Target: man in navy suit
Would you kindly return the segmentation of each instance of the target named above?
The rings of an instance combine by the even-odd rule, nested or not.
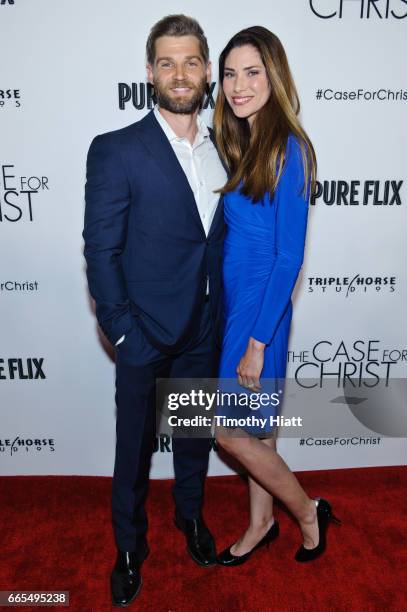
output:
[[[216,378],[221,340],[221,267],[224,230],[222,203],[214,191],[225,184],[226,175],[214,145],[212,133],[199,117],[200,104],[211,75],[207,41],[201,28],[195,20],[182,15],[172,15],[161,20],[152,28],[147,43],[147,68],[149,81],[154,85],[157,106],[141,120],[123,129],[98,136],[93,140],[88,154],[84,237],[89,289],[96,303],[96,317],[105,335],[116,348],[116,372],[117,436],[112,497],[112,515],[118,554],[111,578],[113,603],[127,606],[137,595],[141,586],[140,566],[148,553],[146,537],[147,523],[145,508],[150,462],[155,436],[155,378]],[[173,438],[175,482],[173,492],[176,506],[175,523],[185,534],[189,553],[200,566],[214,565],[216,558],[214,540],[202,517],[203,492],[210,447],[209,438]]]

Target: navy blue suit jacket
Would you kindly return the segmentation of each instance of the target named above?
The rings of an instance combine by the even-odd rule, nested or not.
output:
[[[166,136],[151,111],[142,120],[122,129],[98,136],[92,141],[87,158],[87,180],[85,190],[85,223],[83,232],[89,289],[96,303],[96,315],[100,326],[112,345],[135,324],[139,325],[150,342],[162,352],[173,354],[183,350],[195,340],[206,292],[206,277],[209,276],[210,306],[217,340],[220,345],[222,330],[221,286],[222,282],[222,253],[224,233],[223,202],[221,197],[208,235],[206,236],[189,183]]]

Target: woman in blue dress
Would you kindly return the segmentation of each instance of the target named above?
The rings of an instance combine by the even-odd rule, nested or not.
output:
[[[219,152],[229,170],[229,180],[222,189],[227,230],[225,239],[223,268],[225,326],[219,377],[223,388],[228,388],[227,381],[233,379],[243,392],[272,390],[278,392],[286,372],[288,340],[292,313],[291,295],[303,260],[310,189],[316,177],[316,160],[313,146],[298,119],[299,101],[284,49],[279,39],[264,27],[256,26],[244,30],[233,36],[221,54],[219,62],[219,91],[215,107],[214,126]],[[238,430],[217,427],[217,442],[246,468],[249,474],[250,524],[241,538],[218,556],[218,563],[230,566],[244,564],[255,550],[276,538],[280,530],[273,514],[273,495],[278,496],[297,519],[302,533],[303,541],[295,556],[296,561],[311,561],[325,551],[327,526],[330,520],[340,522],[333,515],[330,503],[321,498],[310,499],[276,450],[275,427],[259,428],[241,417]],[[218,417],[246,416],[252,411],[237,404],[217,407]],[[267,416],[277,415],[276,409],[271,415],[269,406]]]

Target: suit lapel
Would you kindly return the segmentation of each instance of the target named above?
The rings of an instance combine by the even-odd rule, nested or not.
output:
[[[140,129],[139,134],[144,144],[156,161],[158,166],[167,179],[172,190],[179,194],[180,201],[185,203],[191,213],[192,219],[199,230],[205,235],[204,227],[203,227],[193,192],[190,186],[187,178],[168,139],[155,118],[152,110],[139,124]]]
[[[220,195],[215,212],[211,225],[209,229],[208,236],[208,240],[214,232],[218,224],[222,218],[223,216],[223,196],[221,193]]]

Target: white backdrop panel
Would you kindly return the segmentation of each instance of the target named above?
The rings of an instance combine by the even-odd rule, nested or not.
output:
[[[115,430],[114,365],[98,333],[87,290],[82,251],[83,195],[86,152],[94,135],[116,129],[140,119],[149,109],[137,109],[129,102],[120,110],[117,83],[145,83],[145,43],[150,27],[165,14],[183,12],[198,18],[208,36],[213,62],[213,81],[217,81],[217,57],[231,35],[244,27],[260,23],[275,32],[284,43],[301,99],[303,123],[316,148],[319,182],[359,181],[358,204],[327,204],[319,197],[310,212],[306,257],[296,292],[290,351],[310,351],[320,340],[351,346],[355,340],[378,340],[380,349],[406,349],[404,310],[406,299],[406,185],[400,187],[401,204],[377,205],[371,197],[363,206],[364,181],[376,181],[382,195],[386,181],[405,181],[404,145],[407,135],[406,100],[317,100],[317,90],[348,91],[400,91],[405,87],[406,19],[386,18],[386,5],[400,17],[407,12],[403,2],[376,2],[381,18],[373,11],[360,17],[361,1],[344,1],[342,18],[319,19],[305,0],[257,0],[228,3],[191,1],[140,3],[129,0],[17,0],[0,6],[0,32],[4,53],[0,79],[0,160],[1,254],[0,385],[1,403],[0,468],[2,474],[112,474]],[[291,467],[298,470],[406,463],[406,439],[381,439],[380,443],[348,446],[301,446],[298,440],[280,440],[280,450]],[[371,285],[356,285],[353,293],[314,285],[315,279],[376,278]],[[171,453],[165,450],[154,453],[152,477],[172,477]],[[313,2],[314,9],[328,14],[339,10],[340,1]],[[212,452],[210,474],[230,474],[229,468]],[[406,378],[406,360],[399,359],[392,365],[391,376]],[[24,379],[31,365],[40,378]],[[289,363],[288,373],[293,376],[299,363]],[[394,278],[392,292],[382,279]],[[210,110],[202,112],[207,122],[211,123]]]

